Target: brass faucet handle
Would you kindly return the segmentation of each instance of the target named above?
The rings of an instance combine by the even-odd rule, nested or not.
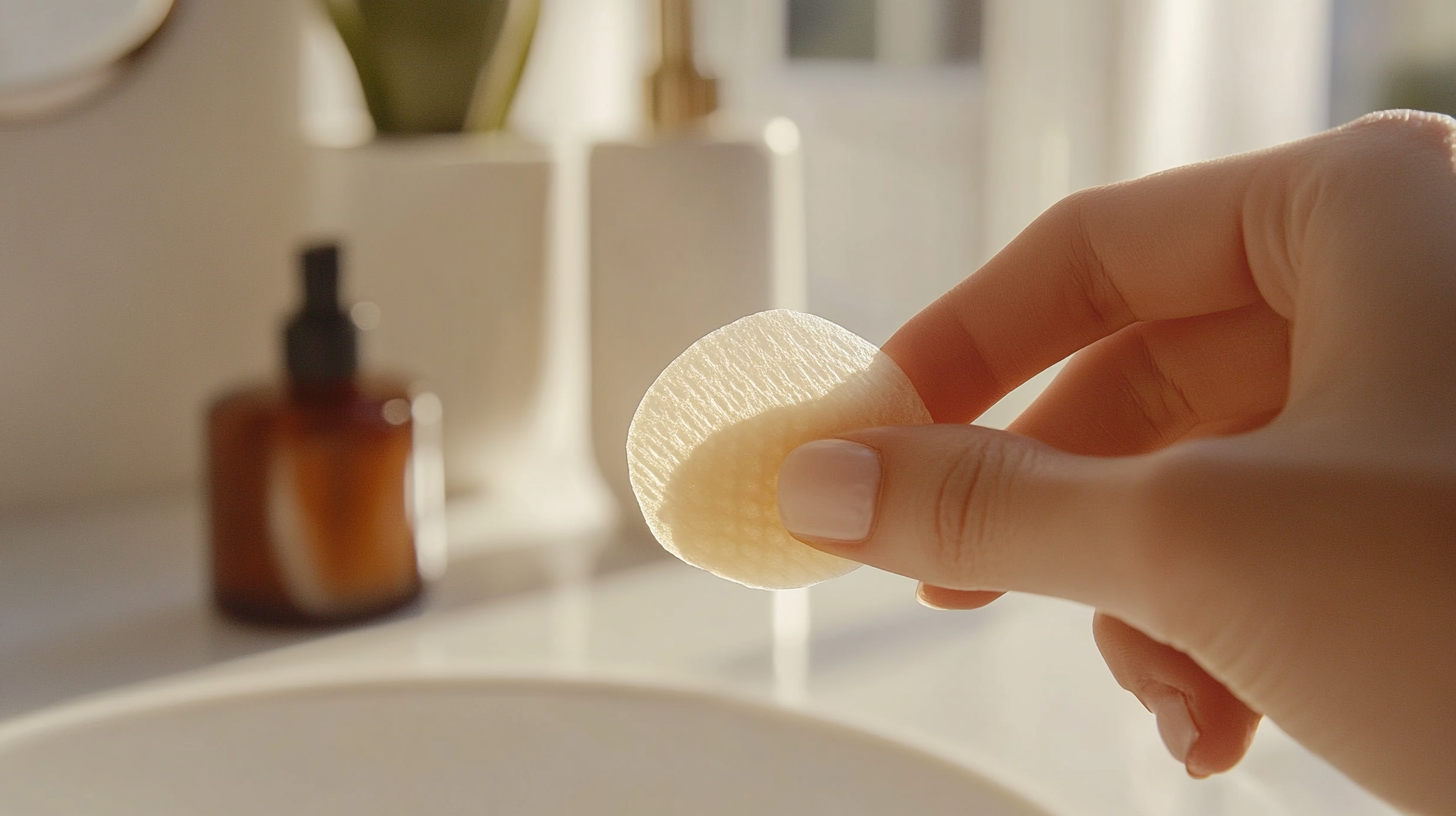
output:
[[[647,79],[647,96],[650,120],[658,130],[668,132],[678,130],[717,110],[717,83],[715,78],[701,75],[696,68],[693,52],[692,0],[657,0],[660,41],[660,58],[658,67]]]

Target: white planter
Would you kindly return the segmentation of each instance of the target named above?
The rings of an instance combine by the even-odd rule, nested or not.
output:
[[[540,441],[537,421],[545,358],[547,204],[552,166],[546,148],[499,134],[428,136],[379,140],[352,148],[317,148],[313,229],[319,238],[338,236],[343,246],[344,287],[350,300],[378,305],[379,326],[362,334],[363,368],[413,377],[440,397],[443,407],[443,453],[449,502],[477,518],[493,504],[506,501]],[[452,546],[463,543],[454,539],[490,536],[491,529],[452,535]]]

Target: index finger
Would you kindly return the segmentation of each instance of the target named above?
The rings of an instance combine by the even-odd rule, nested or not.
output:
[[[1261,300],[1245,250],[1245,200],[1261,162],[1278,161],[1277,150],[1185,167],[1132,181],[1076,193],[1049,209],[987,264],[905,324],[883,347],[915,384],[936,422],[969,422],[1017,385],[1081,348],[1134,322],[1194,316],[1236,308]]]

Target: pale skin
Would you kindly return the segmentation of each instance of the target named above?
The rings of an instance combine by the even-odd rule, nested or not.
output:
[[[931,606],[970,610],[1012,590],[1062,597],[1097,608],[1093,634],[1114,677],[1154,712],[1169,750],[1197,777],[1227,771],[1242,758],[1263,715],[1377,795],[1415,814],[1456,814],[1456,120],[1427,114],[1389,112],[1292,144],[1078,193],[1052,208],[980,270],[907,323],[884,347],[918,389],[938,425],[867,430],[842,436],[876,452],[880,479],[867,533],[854,540],[799,534],[812,547],[921,580],[920,598]],[[1005,432],[966,425],[1008,391],[1068,355],[1074,355],[1046,392]],[[779,481],[781,507],[803,495],[832,500],[832,487],[789,475],[788,461]]]

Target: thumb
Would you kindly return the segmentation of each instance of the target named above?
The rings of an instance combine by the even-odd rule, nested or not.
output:
[[[1104,608],[1124,609],[1139,585],[1134,548],[1136,486],[1146,465],[1143,457],[1101,458],[1073,456],[1017,434],[967,425],[874,428],[805,444],[789,453],[778,472],[778,499],[781,521],[796,538],[820,550],[952,590],[1014,590],[1061,597]]]

